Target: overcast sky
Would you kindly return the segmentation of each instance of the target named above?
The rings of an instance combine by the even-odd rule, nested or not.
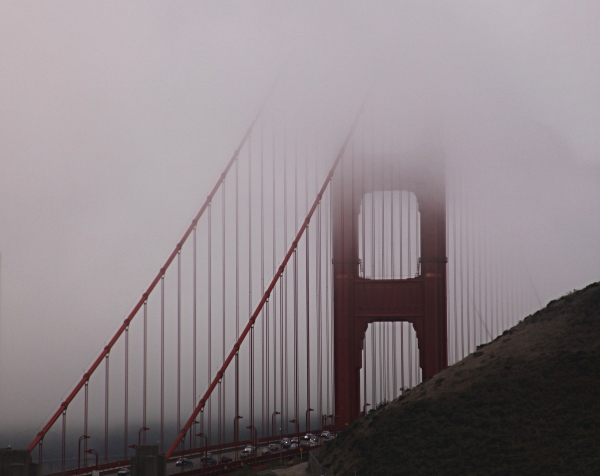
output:
[[[588,1],[322,2],[0,2],[0,413],[37,428],[94,356],[136,300],[182,234],[245,131],[273,82],[280,75],[280,93],[308,103],[300,113],[347,122],[350,116],[330,110],[354,110],[368,89],[394,91],[416,124],[442,119],[448,155],[472,166],[472,182],[506,199],[497,217],[523,229],[510,235],[524,240],[522,252],[544,301],[600,278],[600,2]]]

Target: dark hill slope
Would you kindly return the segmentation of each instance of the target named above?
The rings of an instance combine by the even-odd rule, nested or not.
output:
[[[354,465],[359,475],[577,475],[600,474],[600,283],[595,283],[582,290],[568,294],[527,318],[495,340],[383,408],[356,422],[342,433],[323,450],[319,459],[337,475],[353,474]]]

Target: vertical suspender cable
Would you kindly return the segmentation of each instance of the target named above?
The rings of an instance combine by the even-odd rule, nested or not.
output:
[[[375,325],[372,325],[370,331],[371,329],[371,377],[372,403],[373,407],[375,406],[377,401],[376,388],[377,379],[376,378],[376,364],[375,343],[376,329]]]
[[[143,336],[143,378],[142,401],[142,427],[147,428],[147,301],[144,301],[144,305]],[[143,443],[146,444],[146,433],[144,430],[143,435]]]
[[[416,276],[420,275],[422,271],[420,264],[421,250],[421,215],[418,209],[418,203],[415,199],[415,218],[416,222],[415,231],[415,245],[417,258],[419,261],[417,264],[417,272]],[[416,384],[419,384],[422,380],[422,376],[420,364],[420,360],[418,348],[418,344],[415,332],[415,368]]]
[[[392,183],[391,192],[391,258],[390,256],[391,264],[390,279],[396,279],[395,270],[395,257],[394,236],[395,232],[394,211],[394,205],[396,193],[395,186],[394,162],[392,159],[391,172],[391,179]],[[392,334],[391,341],[392,351],[392,398],[398,390],[397,385],[397,364],[396,341],[396,335],[397,331],[395,322],[391,322]],[[393,155],[393,142],[391,147]]]
[[[487,329],[486,323],[485,321],[487,317],[484,311],[483,306],[483,291],[482,286],[483,282],[482,278],[483,262],[483,258],[482,247],[483,243],[482,230],[482,226],[480,222],[478,225],[478,288],[478,294],[479,310],[482,321],[482,325],[480,327],[480,343],[483,343],[484,339],[484,335],[483,331],[485,325],[486,331]],[[492,339],[491,334],[488,338]]]
[[[66,413],[67,411],[66,406],[63,410],[62,415],[62,444],[61,448],[62,464],[62,472],[64,475],[66,468]]]
[[[239,307],[240,303],[239,288],[239,160],[236,160],[235,167],[235,338],[238,339],[239,335]],[[236,422],[234,432],[234,436],[236,444],[239,437],[239,423],[237,417],[240,413],[239,408],[239,349],[235,355],[234,406],[234,419]]]
[[[395,260],[394,235],[395,231],[394,212],[395,190],[394,162],[392,159],[391,166],[391,177],[390,198],[391,196],[390,213],[391,217],[390,224],[390,231],[391,229],[390,238],[391,251],[390,258],[390,279],[396,279],[395,272]]]
[[[403,233],[404,227],[404,209],[403,198],[404,194],[403,189],[403,182],[400,177],[399,210],[400,210],[399,223],[400,226],[399,231],[399,258],[400,278],[403,279],[404,277],[403,258],[404,254],[404,237]],[[406,388],[405,383],[405,362],[404,331],[405,325],[403,321],[400,325],[400,359],[401,385],[403,389]]]
[[[379,401],[381,401],[385,398],[384,387],[384,383],[385,377],[384,370],[385,366],[384,359],[384,339],[383,337],[384,323],[378,323],[377,328],[378,332],[377,333],[378,341],[377,346],[379,370]]]
[[[181,427],[180,414],[181,392],[181,249],[179,249],[177,257],[177,334],[177,404],[176,408],[177,414],[177,418],[176,422],[177,426],[177,431],[178,433]]]
[[[386,271],[385,252],[386,245],[385,241],[386,237],[386,231],[385,222],[386,224],[385,209],[386,192],[385,189],[385,167],[381,167],[382,176],[381,191],[380,195],[381,207],[381,270],[379,275],[381,279],[386,279],[387,277]]]
[[[307,409],[310,409],[311,402],[310,369],[310,291],[309,246],[309,228],[307,225],[305,234],[306,254],[305,272],[306,278],[306,286],[305,290],[306,296],[306,359],[307,371],[306,369],[307,377]],[[306,423],[307,431],[310,431],[310,411],[307,411],[307,419]]]
[[[293,357],[294,380],[294,419],[299,422],[299,292],[298,285],[299,287],[298,277],[299,273],[298,266],[298,249],[296,245],[294,250],[293,259],[293,347],[294,359]],[[297,230],[298,198],[298,172],[297,137],[296,133],[294,147],[294,230]]]
[[[298,294],[298,249],[296,248],[293,255],[293,313],[294,333],[293,338],[294,360],[294,419],[298,421],[299,415],[299,338],[298,333],[299,335]]]
[[[307,382],[306,393],[307,397],[306,428],[307,432],[310,431],[310,418],[311,398],[311,391],[310,378],[311,374],[310,369],[310,314],[310,272],[309,259],[310,253],[309,249],[310,235],[310,230],[307,224],[305,235],[305,244],[306,248],[305,255],[305,278],[306,282],[305,286],[306,308],[305,312],[306,316],[306,366]],[[308,207],[308,162],[306,159],[305,178],[305,194],[307,209]]]
[[[252,246],[252,147],[251,136],[248,142],[248,214],[248,315],[252,315],[252,309],[253,305],[252,298],[252,259],[253,255]],[[251,331],[250,350],[251,354],[250,363],[250,426],[254,426],[254,368],[254,327]]]
[[[454,331],[454,362],[458,362],[460,360],[459,351],[459,328],[458,323],[459,319],[458,314],[457,292],[458,288],[457,275],[457,266],[459,265],[457,251],[457,242],[458,238],[457,233],[457,196],[458,190],[455,174],[455,170],[453,169],[451,186],[452,196],[451,202],[452,208],[451,220],[453,249],[452,250],[452,259],[451,263],[453,270],[453,309]]]
[[[165,289],[164,280],[165,278],[164,273],[161,277],[161,311],[160,332],[161,350],[160,348],[161,358],[161,378],[160,401],[160,452],[164,453],[164,409],[165,405],[164,394],[165,360],[165,354],[164,350],[165,337],[164,333],[165,329],[165,317],[164,310],[165,298],[164,300]]]
[[[407,263],[408,277],[412,279],[412,263],[413,259],[411,247],[411,209],[412,193],[409,193],[407,197]],[[407,350],[408,354],[408,376],[409,386],[413,388],[413,354],[412,347],[413,335],[410,331],[408,334]]]
[[[365,177],[366,173],[365,166],[365,138],[364,125],[361,131],[361,166],[362,170],[361,177],[361,224],[362,246],[362,256],[361,254],[362,262],[362,277],[366,278],[366,241],[365,243],[366,235],[366,196]],[[364,374],[366,379],[366,368]]]
[[[273,137],[272,144],[273,148],[272,161],[272,189],[273,193],[272,202],[272,259],[273,275],[276,271],[276,221],[276,201],[276,152],[275,127],[273,127]],[[276,411],[277,405],[277,293],[275,288],[272,298],[272,311],[273,327],[273,403],[274,411]]]
[[[125,349],[124,368],[124,459],[127,459],[128,453],[128,381],[129,345],[129,327],[125,328],[124,345]]]
[[[222,340],[221,344],[222,360],[226,359],[225,358],[226,332],[226,232],[226,217],[225,212],[226,204],[225,181],[223,181],[222,190],[222,210],[221,208],[222,242],[221,246],[222,256],[221,264],[222,272],[222,280],[221,284],[222,288],[221,292],[222,298]],[[223,441],[222,440],[225,422],[225,375],[223,374],[219,388],[219,424],[218,441],[220,445]]]
[[[375,176],[374,159],[371,162],[371,194],[370,198],[371,204],[371,251],[370,255],[371,261],[371,279],[375,279],[376,275],[376,270],[375,265],[376,261],[375,228]],[[377,372],[377,368],[376,349],[375,342],[377,325],[373,323],[371,331],[371,352],[372,356],[371,360],[372,372],[372,403],[375,407],[377,401],[376,396]],[[372,132],[371,142],[372,156],[373,158],[375,155],[374,132]]]
[[[43,474],[43,439],[41,439],[39,443],[38,450],[38,464],[40,469],[39,470],[39,474]]]
[[[461,331],[460,335],[461,345],[461,359],[466,356],[465,339],[465,322],[464,299],[464,295],[465,291],[464,286],[464,271],[465,267],[464,250],[464,233],[463,229],[465,209],[464,190],[463,180],[461,179],[457,186],[457,190],[459,193],[459,202],[458,225],[460,244],[459,243],[460,259],[459,263],[460,269],[460,309]],[[459,176],[463,177],[461,171],[459,171]]]
[[[283,347],[282,360],[282,368],[283,372],[282,377],[282,407],[285,402],[285,412],[282,408],[282,415],[285,414],[286,432],[288,434],[289,406],[289,381],[288,346],[289,342],[288,337],[288,322],[287,315],[289,310],[288,299],[288,273],[284,273],[282,277],[284,281],[284,285],[281,298],[281,305],[282,343]],[[283,151],[283,163],[284,167],[283,188],[284,210],[284,217],[283,250],[287,248],[288,211],[287,194],[287,177],[288,179],[287,163],[288,159],[287,154],[287,122],[284,122]]]
[[[375,198],[374,194],[375,190],[375,174],[374,159],[371,162],[371,194],[370,198],[371,204],[371,251],[370,255],[371,261],[371,279],[375,279],[376,275],[376,270],[375,265],[376,261],[375,226]],[[374,133],[372,131],[371,143],[372,157],[376,157],[375,156]],[[373,372],[375,372],[375,367],[373,367]],[[373,365],[375,365],[375,361],[373,361]],[[375,400],[372,402],[375,403]]]
[[[209,202],[207,210],[207,221],[208,223],[207,238],[207,323],[207,385],[209,385],[212,377],[212,202]],[[212,435],[212,396],[210,396],[208,402],[207,433],[205,444],[210,446]]]
[[[264,428],[268,428],[269,402],[267,391],[269,378],[268,372],[267,361],[264,351],[268,351],[268,330],[269,326],[268,315],[268,303],[263,311],[261,342],[261,376],[262,388],[261,392],[262,408],[262,413],[261,436],[264,437],[267,433]],[[261,279],[260,290],[264,293],[264,197],[264,121],[261,117],[260,140],[260,235],[260,251],[261,273]]]
[[[411,208],[412,195],[410,192],[408,195],[408,203],[407,207],[408,207],[407,213],[408,217],[407,224],[407,239],[408,261],[408,277],[411,278],[413,277],[412,272],[412,263],[413,259],[411,247],[412,236],[411,235],[412,207]]]
[[[362,407],[365,417],[367,413],[367,376],[366,372],[367,360],[366,337],[366,331],[363,337],[362,344],[363,349],[362,350],[362,356],[363,378],[363,405]]]
[[[322,236],[322,217],[321,202],[319,202],[317,213],[316,262],[315,268],[316,272],[316,296],[317,338],[317,412],[319,429],[322,429],[322,372],[322,286],[322,265],[321,258]]]
[[[280,323],[279,327],[280,367],[280,403],[282,423],[286,421],[286,434],[287,432],[287,414],[284,410],[284,322],[283,323],[284,315],[284,279],[280,279],[280,291],[279,302],[280,306],[279,315]],[[288,409],[286,404],[285,409]]]
[[[331,266],[330,256],[331,232],[331,209],[332,205],[331,192],[331,186],[329,186],[328,203],[329,204],[327,218],[327,230],[325,255],[325,293],[326,313],[325,317],[326,321],[325,327],[326,333],[326,386],[327,384],[326,396],[327,408],[326,415],[330,415],[333,407],[330,392],[331,379],[330,372],[330,367],[331,363],[330,354],[331,341],[330,330],[330,307],[331,306],[329,293],[330,275],[329,271]]]
[[[404,340],[404,331],[405,323],[401,321],[400,328],[400,353],[401,357],[400,368],[400,375],[401,385],[403,392],[406,387],[405,382],[405,363]]]
[[[465,206],[465,230],[464,230],[466,245],[466,258],[465,267],[467,271],[466,276],[466,309],[467,331],[467,355],[471,352],[471,311],[471,260],[469,232],[470,226],[470,220],[469,197],[467,194],[467,198],[464,202]]]
[[[85,385],[84,394],[84,435],[88,436],[88,414],[89,392],[89,381],[86,381]],[[84,467],[87,467],[87,437],[84,441],[84,459],[83,463]]]
[[[196,402],[196,397],[197,387],[196,383],[197,373],[197,353],[196,349],[197,345],[197,269],[197,230],[194,226],[193,235],[193,281],[192,314],[192,365],[192,405],[195,406]],[[190,448],[194,448],[196,439],[195,425],[190,436]],[[144,444],[145,442],[145,434],[144,436]]]
[[[105,410],[104,433],[105,431],[104,440],[105,447],[104,450],[104,457],[105,463],[108,463],[109,455],[109,445],[108,441],[109,435],[108,427],[109,419],[109,353],[107,353],[105,359]]]

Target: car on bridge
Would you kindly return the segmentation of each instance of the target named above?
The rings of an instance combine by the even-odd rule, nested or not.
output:
[[[185,467],[189,466],[193,467],[194,466],[193,461],[187,458],[182,458],[184,457],[177,459],[176,466],[179,467]]]
[[[287,449],[290,448],[291,444],[291,443],[290,439],[286,437],[281,440],[281,442],[283,449]]]
[[[214,466],[218,464],[218,461],[212,456],[208,458],[205,458],[202,462],[203,467]]]
[[[119,469],[118,473],[118,476],[129,476],[131,472],[130,468],[128,467],[124,468]]]
[[[226,455],[223,455],[220,460],[220,461],[222,464],[229,463],[233,461],[233,458],[230,457]]]
[[[254,455],[255,453],[255,449],[253,445],[247,445],[241,453],[240,458],[242,459],[246,459]]]
[[[268,446],[270,452],[274,453],[275,452],[279,452],[280,450],[280,446],[276,444],[272,443]]]

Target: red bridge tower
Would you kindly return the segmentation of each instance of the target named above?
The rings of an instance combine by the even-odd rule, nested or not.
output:
[[[438,151],[427,154],[415,154],[410,159],[395,157],[369,162],[366,167],[346,159],[340,164],[333,181],[334,343],[335,426],[340,429],[353,422],[360,415],[360,375],[363,340],[369,323],[385,321],[405,321],[411,323],[417,336],[423,380],[428,379],[447,366],[446,263],[446,220],[444,163]],[[420,228],[421,250],[419,275],[408,279],[364,279],[359,276],[359,214],[367,192],[390,191],[412,191],[417,199],[420,216]]]

